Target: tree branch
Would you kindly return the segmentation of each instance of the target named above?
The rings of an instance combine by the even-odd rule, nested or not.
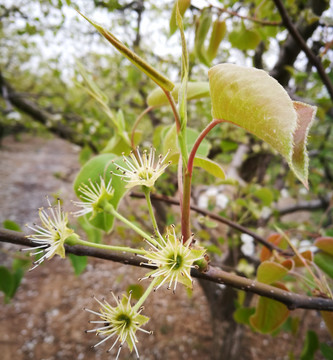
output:
[[[267,241],[262,237],[245,227],[240,225],[239,224],[228,219],[194,205],[190,205],[190,209],[202,215],[210,217],[210,218],[226,225],[236,230],[249,235],[255,239],[258,242],[265,246],[270,250],[275,250],[282,254],[292,256],[293,254],[282,249]],[[155,200],[164,202],[173,205],[179,206],[180,204],[178,200],[169,197],[164,195],[151,194],[151,198]],[[138,198],[144,198],[144,194],[132,192],[131,191],[130,196]]]
[[[299,308],[308,309],[312,309],[324,311],[333,311],[333,299],[314,297],[310,297],[282,290],[278,288],[227,272],[219,268],[215,267],[209,265],[207,271],[203,272],[194,269],[190,272],[193,277],[229,286],[276,300],[286,305],[291,310]],[[80,256],[89,256],[121,263],[128,265],[152,268],[142,263],[142,259],[131,254],[126,255],[98,249],[82,246],[71,246],[65,245],[66,253],[71,253]],[[22,245],[26,247],[34,247],[39,246],[28,239],[23,233],[2,229],[0,229],[0,242],[5,242],[18,245]]]
[[[6,96],[5,100],[8,101],[19,110],[28,115],[34,120],[45,126],[49,131],[62,138],[82,147],[82,146],[87,145],[96,153],[98,152],[97,148],[92,142],[84,140],[81,136],[72,129],[70,127],[66,126],[58,121],[56,124],[52,124],[56,120],[54,120],[56,115],[49,112],[39,107],[39,105],[32,101],[25,98],[15,91],[11,86],[5,79],[0,71],[0,88],[2,91],[0,94],[2,97]],[[61,117],[65,118],[69,118],[75,115],[67,114],[61,114]],[[79,117],[76,114],[75,117]],[[48,125],[49,122],[52,125]]]
[[[327,89],[328,93],[333,101],[333,85],[325,71],[325,70],[321,62],[320,58],[315,55],[307,45],[305,40],[310,37],[314,30],[318,24],[318,20],[315,24],[315,28],[313,24],[312,24],[304,28],[303,34],[295,27],[287,13],[287,12],[281,0],[273,0],[282,18],[284,26],[286,27],[296,46],[294,49],[290,49],[291,41],[287,38],[286,44],[289,40],[289,45],[288,47],[293,55],[291,58],[293,59],[292,63],[294,62],[299,52],[299,49],[303,50],[308,58],[312,65],[316,67],[318,73]],[[273,69],[272,76],[276,77]],[[325,9],[325,3],[322,10],[323,12]],[[288,63],[285,63],[284,66],[285,67]],[[320,1],[317,2],[320,3]]]

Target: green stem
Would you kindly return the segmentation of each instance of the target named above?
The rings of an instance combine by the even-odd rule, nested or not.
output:
[[[147,252],[144,250],[136,249],[128,247],[116,246],[114,246],[103,244],[94,243],[78,239],[75,243],[71,242],[71,245],[79,245],[91,247],[95,248],[99,248],[105,250],[125,252],[133,253],[143,255]]]
[[[140,235],[151,243],[155,245],[159,245],[158,244],[152,237],[137,226],[135,225],[116,211],[112,205],[108,203],[107,202],[104,206],[104,208],[105,212],[109,213],[114,216],[125,224]]]
[[[177,129],[177,133],[179,134],[181,129],[181,123],[179,113],[178,113],[176,104],[172,95],[170,92],[171,91],[167,91],[164,89],[162,89],[164,92],[169,102],[173,112],[176,124]]]
[[[146,290],[144,294],[143,294],[135,305],[134,304],[133,310],[137,312],[149,295],[151,293],[158,278],[157,277],[153,279],[149,286]]]
[[[153,226],[154,231],[157,233],[158,229],[157,221],[156,220],[153,209],[150,196],[150,188],[145,186],[143,186],[143,192],[144,192],[147,203],[150,216]]]
[[[135,122],[132,128],[131,135],[131,146],[133,150],[135,150],[135,146],[134,141],[135,131],[141,120],[144,116],[145,115],[149,112],[154,108],[153,106],[149,106],[141,113],[135,121]]]

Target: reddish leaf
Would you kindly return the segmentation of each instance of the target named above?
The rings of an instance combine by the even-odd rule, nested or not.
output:
[[[309,250],[308,250],[301,253],[300,252],[301,258],[297,255],[296,254],[293,258],[296,267],[302,267],[304,266],[304,262],[307,260],[312,262],[313,260],[313,253]]]

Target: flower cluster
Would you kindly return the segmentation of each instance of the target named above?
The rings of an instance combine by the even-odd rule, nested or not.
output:
[[[85,332],[96,332],[96,334],[105,335],[104,339],[93,346],[96,347],[113,337],[117,337],[116,338],[113,344],[108,350],[109,353],[119,341],[120,344],[116,359],[117,360],[124,344],[126,342],[131,352],[134,349],[138,359],[139,355],[136,345],[137,341],[136,332],[141,331],[149,334],[153,333],[141,328],[141,326],[148,322],[149,318],[140,314],[144,307],[137,309],[130,304],[131,296],[128,297],[124,294],[121,300],[116,298],[112,292],[112,294],[116,303],[116,307],[112,307],[106,300],[100,301],[96,298],[93,298],[100,304],[100,312],[96,312],[85,308],[85,310],[95,315],[99,316],[101,320],[90,321],[90,323],[97,324],[101,324],[102,326],[92,330],[88,330]]]
[[[159,155],[158,160],[155,165],[155,154],[156,150],[152,147],[150,147],[150,151],[144,150],[141,156],[140,152],[138,147],[135,152],[133,150],[128,157],[123,156],[124,167],[116,163],[114,164],[117,166],[117,170],[121,171],[121,174],[114,174],[122,177],[127,183],[126,187],[131,188],[137,186],[144,186],[149,188],[153,187],[156,180],[162,175],[165,170],[170,164],[170,162],[166,163],[164,162],[168,156],[169,150],[165,156]]]
[[[152,278],[157,278],[156,289],[157,289],[165,283],[168,283],[168,289],[171,289],[173,283],[173,291],[175,292],[178,281],[187,287],[192,288],[192,281],[190,273],[191,269],[195,267],[194,262],[204,259],[205,250],[200,248],[195,249],[192,245],[193,240],[193,236],[191,237],[183,244],[182,238],[178,239],[175,231],[175,227],[171,225],[172,233],[168,232],[164,237],[158,233],[159,241],[157,242],[149,242],[151,249],[142,257],[147,260],[149,265],[157,268],[148,273],[143,279]]]

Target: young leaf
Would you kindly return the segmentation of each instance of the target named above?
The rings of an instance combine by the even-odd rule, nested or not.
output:
[[[263,261],[259,266],[257,270],[257,279],[258,281],[266,284],[270,284],[280,280],[281,279],[288,273],[288,269],[281,265],[277,263],[270,261]]]
[[[207,8],[202,11],[196,30],[195,37],[195,51],[196,55],[200,62],[206,65],[206,66],[210,66],[210,62],[208,60],[204,46],[204,43],[212,22],[211,11]]]
[[[78,11],[79,14],[83,17],[97,29],[101,35],[105,37],[116,49],[134,64],[137,68],[143,72],[155,82],[159,86],[167,91],[171,91],[174,87],[174,84],[166,77],[150,65],[144,60],[135,53],[128,48],[110,32],[91,20],[87,17]]]
[[[193,163],[195,167],[199,167],[205,170],[212,175],[217,178],[224,179],[222,180],[226,179],[226,175],[222,167],[218,164],[210,159],[199,156],[196,156]]]
[[[321,250],[333,256],[333,237],[319,237],[321,238],[317,238],[314,244],[317,247]]]
[[[198,99],[210,96],[209,86],[209,82],[188,82],[187,87],[187,100]],[[147,98],[147,102],[148,106],[158,106],[169,105],[169,102],[165,94],[161,88],[156,88],[151,92]],[[181,83],[175,83],[175,86],[171,93],[176,102],[178,100],[178,94],[180,87]]]
[[[316,107],[301,103],[292,101],[282,86],[264,71],[253,68],[247,68],[232,64],[219,64],[209,70],[209,77],[212,102],[212,111],[214,119],[221,119],[239,126],[252,133],[268,143],[276,150],[285,157],[290,167],[301,182],[308,188],[308,156],[306,150],[306,141],[309,129],[315,116]]]
[[[320,312],[322,317],[323,318],[327,328],[332,338],[333,338],[333,312],[327,311],[322,311]]]
[[[90,160],[84,165],[74,181],[74,190],[79,198],[80,194],[79,188],[82,183],[89,185],[89,178],[94,182],[100,182],[100,176],[104,177],[105,181],[108,182],[111,176],[110,171],[116,172],[116,165],[112,163],[112,160],[116,161],[121,159],[113,154],[103,154],[95,157]],[[86,215],[87,221],[97,228],[107,232],[111,232],[114,221],[114,216],[104,212],[96,215],[96,217],[90,220],[88,215]],[[110,201],[110,204],[117,208],[120,201],[125,194],[127,190],[124,183],[119,176],[113,176],[112,181],[112,186],[114,190],[114,195]]]
[[[181,17],[183,17],[186,11],[189,7],[191,2],[191,0],[175,0],[174,3],[173,9],[172,10],[172,14],[170,20],[170,25],[169,23],[170,29],[170,36],[174,34],[177,29],[176,12],[177,8],[177,4],[178,2],[178,7]]]
[[[22,230],[20,226],[20,225],[15,222],[11,220],[4,220],[3,223],[3,227],[6,229],[16,231],[22,232]]]
[[[79,256],[72,254],[68,254],[69,257],[72,265],[74,269],[75,275],[78,276],[83,272],[87,265],[87,257],[85,256]]]
[[[313,360],[314,358],[315,353],[319,347],[319,343],[317,334],[313,331],[309,330],[306,335],[305,343],[300,357],[300,360]]]
[[[333,256],[328,254],[324,252],[319,252],[315,254],[314,259],[315,264],[320,267],[323,271],[333,279]]]
[[[225,35],[226,31],[226,25],[225,21],[222,21],[218,19],[214,22],[213,26],[209,44],[207,51],[206,56],[209,61],[211,61],[216,57],[219,46]]]
[[[278,301],[263,297],[259,297],[258,303],[257,305],[255,314],[250,317],[250,323],[254,329],[264,334],[272,332],[277,329],[281,326],[288,316],[290,312],[286,306]]]
[[[259,44],[261,40],[261,38],[259,34],[256,30],[250,29],[246,29],[246,28],[243,22],[241,28],[237,29],[233,31],[229,34],[229,40],[232,46],[241,50],[254,50]]]

